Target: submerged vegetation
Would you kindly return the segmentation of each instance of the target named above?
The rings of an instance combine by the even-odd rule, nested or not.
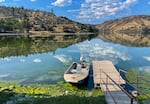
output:
[[[48,72],[49,75],[53,75],[58,74],[56,75],[60,74],[63,74],[64,72],[64,70],[52,70]]]
[[[126,75],[126,76],[128,80],[133,86],[139,90],[139,96],[137,97],[140,103],[141,104],[149,104],[150,102],[150,79],[149,81],[150,77],[150,73],[145,72],[143,71],[133,70],[129,70]]]
[[[99,89],[88,90],[84,88],[81,88],[79,89],[75,86],[69,83],[58,82],[57,84],[49,85],[42,85],[38,84],[30,85],[22,85],[15,83],[1,82],[0,89],[0,104],[10,102],[17,104],[55,104],[106,104],[105,101],[104,97],[102,93]]]

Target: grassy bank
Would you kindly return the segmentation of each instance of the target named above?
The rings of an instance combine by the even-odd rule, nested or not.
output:
[[[48,85],[35,84],[33,85],[22,85],[14,83],[1,83],[0,86],[0,104],[2,104],[8,102],[18,104],[56,104],[106,104],[105,101],[104,97],[102,93],[99,89],[94,89],[90,91],[84,88],[79,89],[76,87],[68,83],[59,82],[58,84]]]
[[[138,98],[140,104],[150,104],[150,79],[149,81],[150,77],[150,73],[145,72],[143,71],[133,70],[129,70],[126,75],[127,78],[130,83],[132,83],[132,84],[135,88],[139,89],[140,92],[141,92],[137,98]]]

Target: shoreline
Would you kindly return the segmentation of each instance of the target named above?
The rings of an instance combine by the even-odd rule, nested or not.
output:
[[[7,83],[3,84],[0,85],[0,97],[2,100],[0,99],[0,103],[3,104],[10,102],[12,102],[11,104],[17,103],[22,104],[25,102],[26,102],[25,104],[29,104],[32,102],[32,104],[70,104],[72,101],[72,104],[81,104],[81,102],[85,102],[89,104],[97,104],[98,102],[102,102],[98,104],[106,104],[104,96],[101,91],[101,90],[98,89],[88,90],[85,88],[78,88],[69,83],[65,83],[62,82],[55,84],[38,84],[24,85]]]
[[[37,35],[41,36],[45,35],[46,36],[59,35],[91,35],[96,33],[89,33],[91,32],[85,33],[87,32],[81,33],[76,32],[78,33],[66,33],[64,32],[60,33],[54,32],[56,33],[52,33],[48,32],[50,33],[44,32],[40,31],[42,32],[31,33],[33,32],[25,33],[0,33],[0,36],[23,36],[32,35],[30,36],[35,35]]]

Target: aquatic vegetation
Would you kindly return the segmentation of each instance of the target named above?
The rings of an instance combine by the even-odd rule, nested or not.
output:
[[[150,92],[149,94],[146,94],[147,96],[143,95],[140,95],[136,98],[138,98],[140,104],[149,104],[150,102],[150,98],[147,98],[148,95],[149,97],[150,96]]]
[[[48,74],[53,75],[54,75],[57,74],[55,75],[62,74],[66,71],[64,70],[50,70],[48,73]]]
[[[103,95],[101,91],[97,89],[91,90],[92,91],[84,89],[86,88],[80,89],[79,89],[75,86],[69,83],[65,83],[61,81],[56,84],[50,84],[52,85],[44,84],[40,84],[22,85],[14,83],[1,83],[0,88],[0,99],[0,103],[4,103],[10,101],[14,102],[17,104],[30,104],[30,102],[33,102],[33,104],[44,104],[48,102],[48,104],[71,104],[69,103],[76,104],[95,104],[101,102],[100,104],[105,104],[105,100]]]
[[[144,72],[146,71],[140,71],[136,70],[132,69],[134,70],[129,70],[126,75],[126,76],[130,83],[131,81],[132,85],[136,87],[142,91],[146,93],[150,93],[150,83],[147,82],[150,82],[149,78],[150,80],[150,73]]]
[[[126,74],[126,77],[129,82],[133,84],[132,85],[139,89],[142,93],[139,93],[141,94],[137,97],[140,103],[141,104],[149,104],[150,102],[150,82],[149,84],[150,80],[149,82],[150,77],[150,73],[148,73],[144,71],[140,71],[132,69],[133,70],[129,70]],[[143,93],[145,94],[142,94]]]

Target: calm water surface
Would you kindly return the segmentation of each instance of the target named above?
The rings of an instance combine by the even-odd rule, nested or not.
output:
[[[92,60],[109,60],[113,62],[113,64],[120,68],[127,70],[134,69],[140,70],[144,70],[148,72],[150,72],[150,47],[132,47],[124,46],[117,44],[105,42],[99,39],[94,39],[90,40],[86,40],[82,42],[71,45],[65,48],[59,48],[54,52],[43,53],[37,54],[31,54],[27,56],[16,56],[10,57],[0,58],[0,81],[15,81],[23,84],[38,83],[55,83],[59,81],[63,81],[63,74],[64,72],[69,66],[73,61],[79,61],[80,56],[83,55],[85,56],[87,61],[91,63]]]

